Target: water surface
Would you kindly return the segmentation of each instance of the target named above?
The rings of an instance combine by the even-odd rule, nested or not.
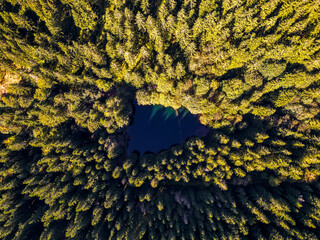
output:
[[[186,138],[193,136],[198,136],[200,137],[205,136],[208,130],[205,126],[200,123],[197,116],[190,113],[186,110],[179,109],[178,114],[173,108],[165,108],[161,106],[140,106],[135,103],[135,112],[132,125],[128,128],[128,134],[130,137],[128,149],[128,154],[135,150],[139,151],[142,154],[148,151],[156,153],[160,152],[162,150],[166,149],[175,144],[182,144]]]

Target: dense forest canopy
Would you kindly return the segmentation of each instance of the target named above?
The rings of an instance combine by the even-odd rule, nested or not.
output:
[[[57,0],[0,0],[0,238],[5,240],[58,239],[141,239],[145,240],[190,239],[260,239],[320,239],[320,106],[320,4],[317,0]],[[139,105],[160,105],[178,110],[181,106],[199,117],[200,122],[211,129],[207,136],[190,138],[183,144],[173,146],[157,154],[127,154],[127,129],[132,120],[133,104],[136,100]]]

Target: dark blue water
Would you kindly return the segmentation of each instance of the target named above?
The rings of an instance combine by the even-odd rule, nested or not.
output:
[[[128,154],[135,150],[139,151],[142,154],[148,151],[156,153],[160,152],[162,150],[166,149],[175,144],[182,144],[186,138],[193,136],[197,136],[201,137],[207,135],[208,129],[200,123],[197,116],[193,115],[186,111],[179,111],[178,117],[172,108],[166,108],[162,107],[159,111],[159,106],[156,107],[158,111],[155,111],[155,106],[139,106],[135,103],[135,113],[133,123],[128,130],[128,134],[130,137],[128,149]]]

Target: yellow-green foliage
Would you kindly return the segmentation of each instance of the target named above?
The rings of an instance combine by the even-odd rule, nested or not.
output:
[[[109,0],[90,1],[86,0],[1,0],[0,6],[0,240],[22,239],[189,239],[320,239],[319,231],[320,193],[319,181],[320,169],[320,5],[318,0]],[[203,137],[192,137],[158,153],[128,153],[128,143],[135,140],[128,129],[133,120],[133,104],[136,100],[139,105],[160,105],[177,110],[182,107],[198,117],[207,135]]]

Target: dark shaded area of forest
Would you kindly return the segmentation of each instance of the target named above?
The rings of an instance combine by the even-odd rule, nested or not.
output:
[[[0,5],[0,240],[76,240],[90,239],[194,240],[203,239],[320,240],[320,19],[320,5],[318,0],[220,0],[92,0],[1,0]],[[161,106],[174,109],[174,113],[185,109],[209,130],[206,136],[193,136],[178,144],[166,146],[160,152],[128,153],[129,127],[134,121],[134,101],[140,106]],[[157,145],[158,138],[144,141]]]

